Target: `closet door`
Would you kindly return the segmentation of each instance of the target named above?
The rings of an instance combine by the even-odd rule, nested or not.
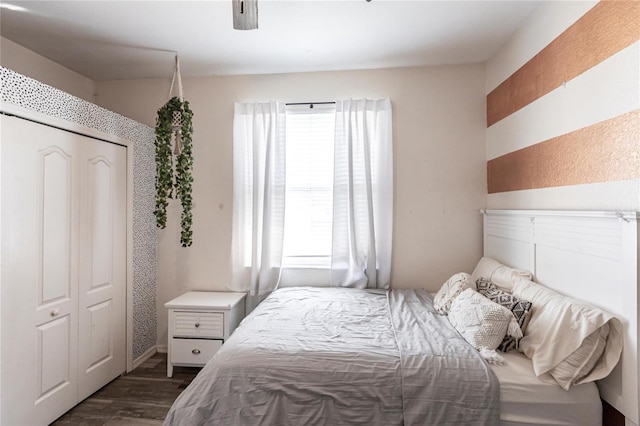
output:
[[[126,335],[126,148],[31,122],[20,118],[2,116],[2,286],[1,290],[2,364],[2,424],[21,425],[49,424],[87,396],[126,370]]]
[[[78,136],[18,118],[2,116],[2,290],[2,424],[19,425],[48,424],[77,402],[77,373],[78,279],[79,199]]]
[[[81,204],[81,220],[79,282],[79,400],[82,400],[125,371],[126,338],[125,334],[126,326],[126,231],[126,149],[121,146],[91,140],[86,146],[88,155],[83,155],[82,173],[83,179],[80,184]]]

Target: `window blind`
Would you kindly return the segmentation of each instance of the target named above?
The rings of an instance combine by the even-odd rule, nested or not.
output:
[[[331,259],[333,200],[333,178],[335,111],[335,105],[316,105],[312,108],[307,105],[290,105],[286,111],[286,189],[285,224],[283,254],[283,267],[330,267]]]

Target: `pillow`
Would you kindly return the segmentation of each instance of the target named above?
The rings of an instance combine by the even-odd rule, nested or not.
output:
[[[568,390],[570,386],[579,382],[589,374],[602,355],[606,346],[606,337],[609,332],[609,324],[605,323],[601,328],[592,333],[585,339],[580,347],[556,366],[550,373],[555,380],[564,390]]]
[[[470,275],[466,273],[456,273],[445,282],[437,293],[434,298],[434,307],[436,311],[442,314],[448,314],[452,303],[455,298],[466,289],[469,288],[470,279]]]
[[[540,376],[548,372],[558,384],[566,390],[572,385],[602,379],[610,373],[619,361],[623,343],[623,328],[620,320],[608,313],[572,298],[563,296],[539,284],[523,279],[516,281],[512,290],[515,296],[532,302],[531,316],[525,337],[520,340],[520,350],[532,361],[535,374]]]
[[[506,335],[521,339],[522,333],[514,317],[510,311],[502,306],[491,301],[472,289],[465,289],[453,302],[449,314],[449,321],[468,343],[478,350],[485,348],[495,350]]]
[[[491,258],[483,257],[478,263],[472,274],[471,280],[473,287],[479,278],[485,278],[492,282],[502,289],[511,292],[514,280],[518,277],[529,279],[532,279],[532,274],[528,271],[510,268]]]
[[[531,302],[525,300],[521,300],[509,293],[499,289],[496,285],[481,277],[477,282],[477,286],[478,292],[490,300],[503,306],[511,311],[515,318],[524,336],[527,325],[529,321],[532,306]],[[519,340],[510,336],[506,336],[497,348],[504,352],[517,348]]]

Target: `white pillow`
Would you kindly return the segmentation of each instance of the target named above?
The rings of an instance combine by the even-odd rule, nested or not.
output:
[[[471,281],[472,285],[469,287],[476,289],[476,283],[479,278],[484,278],[495,284],[500,288],[509,292],[512,291],[514,280],[519,277],[528,279],[532,279],[532,274],[528,271],[510,268],[491,258],[487,257],[483,257],[478,263],[472,274]]]
[[[466,273],[457,273],[452,276],[445,282],[437,293],[434,298],[434,307],[436,311],[442,314],[448,314],[452,303],[455,298],[466,289],[470,287],[470,275]]]
[[[589,335],[583,342],[580,347],[566,358],[550,371],[551,375],[560,386],[565,390],[569,390],[570,386],[579,382],[589,374],[596,364],[602,355],[606,346],[606,341],[609,331],[609,326],[606,322],[604,325]]]
[[[542,285],[523,279],[515,282],[512,293],[517,297],[531,301],[532,305],[531,317],[524,338],[520,340],[520,350],[532,361],[535,374],[540,376],[548,372],[560,386],[567,390],[571,385],[598,380],[607,376],[617,364],[621,354],[623,342],[623,325],[616,317],[593,306],[569,297],[565,297]]]
[[[495,350],[506,335],[519,339],[523,336],[519,326],[510,310],[490,300],[471,289],[466,289],[453,301],[448,317],[450,322],[466,341],[479,350],[484,348]]]

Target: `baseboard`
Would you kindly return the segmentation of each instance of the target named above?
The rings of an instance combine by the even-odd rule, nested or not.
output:
[[[160,352],[156,346],[153,346],[146,351],[141,355],[135,359],[134,358],[133,365],[133,369],[137,368],[139,366],[158,352]]]
[[[157,345],[156,348],[157,352],[160,353],[166,353],[168,352],[168,348],[167,345]]]

